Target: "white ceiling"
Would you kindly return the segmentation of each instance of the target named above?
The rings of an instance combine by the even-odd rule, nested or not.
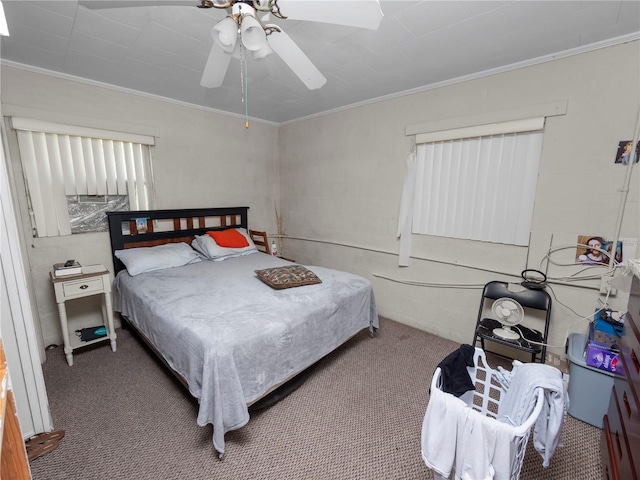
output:
[[[321,89],[309,91],[276,54],[259,61],[247,60],[248,88],[248,116],[279,124],[352,105],[428,88],[457,80],[528,65],[566,55],[640,38],[640,0],[577,1],[431,1],[380,0],[384,17],[377,31],[319,23],[274,19],[302,49],[329,81]],[[68,76],[84,79],[239,115],[246,114],[242,98],[240,61],[232,59],[222,88],[208,89],[200,86],[200,79],[212,42],[210,31],[214,24],[227,14],[224,10],[171,6],[154,6],[97,10],[80,7],[77,1],[41,1],[3,0],[10,36],[0,38],[0,56],[4,65],[20,64]],[[340,9],[340,0],[323,0]]]

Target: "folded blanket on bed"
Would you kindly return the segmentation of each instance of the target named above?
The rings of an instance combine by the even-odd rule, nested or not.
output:
[[[256,274],[261,281],[275,289],[282,289],[321,283],[323,282],[312,272],[303,266],[299,265],[291,265],[289,266],[278,267],[259,270],[255,270]]]

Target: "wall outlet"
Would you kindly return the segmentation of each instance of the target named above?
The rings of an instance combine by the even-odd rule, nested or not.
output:
[[[611,283],[613,279],[614,278],[610,277],[605,276],[601,278],[600,293],[604,295],[610,294],[608,296],[613,297],[617,295],[617,289],[611,287]]]

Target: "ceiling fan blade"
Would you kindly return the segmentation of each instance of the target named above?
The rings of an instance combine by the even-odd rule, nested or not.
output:
[[[270,46],[284,61],[291,69],[310,90],[319,89],[328,81],[304,53],[284,31],[279,32],[275,32],[267,36],[267,40]]]
[[[375,30],[379,27],[383,14],[378,0],[350,0],[338,1],[300,0],[277,0],[281,13],[289,19],[320,22]]]
[[[201,80],[200,85],[207,88],[216,88],[221,86],[224,80],[231,58],[231,56],[223,51],[215,42],[212,46],[207,62],[205,66]]]
[[[90,9],[103,9],[122,8],[133,7],[156,6],[192,6],[196,7],[200,4],[200,0],[129,0],[125,1],[121,0],[79,0],[78,4]]]

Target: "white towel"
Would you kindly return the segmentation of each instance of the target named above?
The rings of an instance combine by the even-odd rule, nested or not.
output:
[[[445,478],[449,478],[454,465],[457,441],[458,421],[470,410],[464,402],[455,396],[445,393],[436,388],[432,388],[429,401],[423,421],[421,438],[422,442],[422,457],[427,466]]]
[[[511,427],[470,408],[461,399],[433,387],[422,427],[422,455],[426,465],[444,478],[449,478],[453,470],[457,480],[482,480],[487,479],[506,480],[510,478],[512,461],[515,456],[515,445]]]
[[[459,425],[457,446],[456,450],[455,473],[456,480],[490,480],[494,478],[494,469],[491,461],[495,451],[496,429],[498,422],[484,422],[485,417],[468,407],[470,414]]]
[[[459,429],[458,434],[458,441],[456,453],[455,472],[456,480],[482,480],[486,479],[501,480],[511,480],[512,466],[517,450],[513,429],[510,425],[500,422],[475,410],[470,409],[465,426],[463,439]]]
[[[543,466],[548,467],[553,454],[560,441],[560,437],[569,403],[569,399],[562,378],[562,374],[557,368],[547,365],[532,363],[514,365],[510,387],[501,399],[498,411],[498,420],[513,425],[519,425],[523,423],[533,410],[536,402],[537,390],[542,387],[546,396],[542,411],[536,422],[534,430],[534,446],[543,458]]]

